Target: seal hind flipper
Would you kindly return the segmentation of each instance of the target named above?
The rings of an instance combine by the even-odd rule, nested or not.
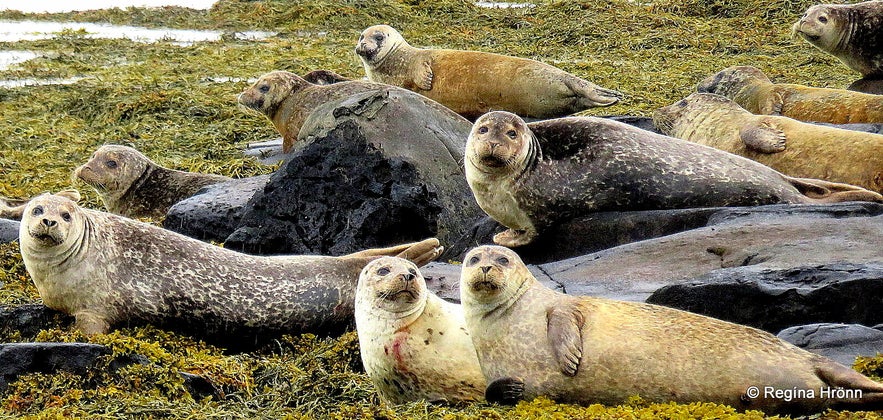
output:
[[[419,242],[408,243],[390,247],[369,249],[343,256],[347,258],[356,257],[366,257],[395,256],[410,260],[419,267],[435,259],[443,252],[444,248],[440,246],[438,239],[434,238],[430,238]]]
[[[489,402],[504,405],[514,405],[523,398],[524,390],[524,383],[522,379],[515,377],[504,377],[492,381],[487,387],[485,391],[485,399]]]
[[[578,99],[579,106],[586,107],[608,106],[618,103],[624,96],[622,93],[611,89],[607,89],[572,75],[567,75],[570,77],[565,77],[563,81]]]
[[[585,316],[577,302],[571,301],[564,305],[553,307],[547,311],[547,335],[557,362],[562,373],[571,377],[576,375],[582,358],[583,350],[582,329],[585,322]]]
[[[765,121],[758,124],[749,124],[743,127],[739,132],[740,138],[748,149],[761,153],[765,153],[769,154],[783,152],[786,148],[786,144],[787,138],[785,132],[773,124]]]
[[[539,233],[534,230],[524,230],[508,229],[504,231],[494,235],[493,240],[496,243],[511,248],[519,247],[527,244],[533,241]]]
[[[819,362],[816,367],[816,375],[830,387],[835,388],[842,388],[847,391],[853,391],[853,395],[857,397],[854,391],[861,391],[860,398],[836,398],[833,404],[835,409],[843,409],[867,411],[883,409],[883,384],[872,380],[862,375],[854,370],[825,358],[819,358]]]
[[[826,203],[832,203],[850,201],[860,201],[883,202],[883,195],[866,189],[848,184],[831,182],[822,180],[806,178],[799,178],[784,176],[782,177],[796,188],[800,193],[819,202]]]

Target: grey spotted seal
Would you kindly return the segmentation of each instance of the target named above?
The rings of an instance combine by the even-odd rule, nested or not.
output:
[[[467,141],[464,165],[467,181],[480,207],[491,217],[510,229],[495,235],[494,243],[515,248],[530,243],[540,232],[557,223],[594,212],[620,210],[642,210],[724,206],[747,206],[780,203],[814,203],[858,200],[882,201],[881,195],[857,187],[818,180],[792,178],[754,161],[712,148],[639,129],[623,123],[595,117],[569,117],[526,124],[519,116],[507,112],[495,111],[484,115],[475,122]]]
[[[817,178],[859,186],[883,194],[883,135],[849,130],[801,122],[784,116],[756,115],[740,107],[737,103],[723,96],[706,93],[695,93],[682,100],[657,110],[654,114],[654,123],[664,134],[740,155],[764,164],[786,175],[805,178]]]
[[[883,76],[883,1],[876,0],[852,4],[820,4],[809,7],[804,14],[792,27],[792,31],[817,48],[836,57],[849,67],[865,76]]]
[[[170,328],[231,347],[243,346],[282,334],[341,332],[353,324],[355,294],[359,273],[366,264],[380,256],[401,256],[421,265],[435,258],[442,250],[435,239],[380,249],[371,249],[340,257],[322,256],[254,256],[239,253],[193,239],[146,223],[103,212],[82,208],[69,199],[55,195],[42,195],[28,202],[20,227],[20,248],[25,266],[46,306],[75,317],[75,327],[87,334],[106,333],[111,327],[145,323]]]
[[[170,207],[176,203],[194,195],[205,186],[227,181],[232,178],[220,175],[188,172],[166,168],[157,164],[136,149],[120,145],[103,145],[97,149],[86,163],[75,169],[72,175],[75,180],[80,180],[93,187],[99,194],[107,210],[113,213],[129,217],[164,217]]]
[[[818,412],[828,408],[863,410],[883,408],[883,385],[827,358],[808,352],[760,330],[670,308],[648,304],[562,294],[545,287],[532,275],[515,252],[498,246],[480,246],[466,254],[462,268],[460,291],[467,327],[475,346],[483,373],[489,384],[485,396],[489,402],[513,403],[518,400],[546,396],[558,402],[587,405],[597,403],[612,405],[624,403],[629,397],[637,395],[650,402],[711,402],[730,405],[740,410],[755,409],[769,413],[797,414]],[[803,391],[799,398],[775,397],[775,390]],[[853,391],[841,398],[824,393],[839,387]]]
[[[409,261],[394,257],[382,257],[369,263],[360,274],[356,296],[355,315],[362,361],[367,373],[383,398],[390,403],[399,404],[421,400],[455,402],[482,400],[486,386],[471,339],[466,331],[462,308],[458,305],[444,301],[427,289],[424,278],[417,267]]]
[[[755,114],[778,115],[809,122],[822,122],[834,124],[863,123],[883,123],[883,95],[876,95],[840,89],[819,88],[793,84],[784,84],[774,83],[760,70],[751,66],[732,66],[708,77],[697,85],[697,92],[722,95],[732,100],[747,111]]]
[[[20,220],[28,201],[29,200],[15,199],[0,196],[0,218],[15,220]],[[81,199],[81,195],[77,189],[66,189],[55,194],[68,198],[73,201],[77,202]]]
[[[319,105],[357,93],[366,92],[382,88],[382,86],[374,83],[359,81],[340,81],[328,84],[323,83],[337,78],[326,74],[314,74],[310,77],[321,84],[311,83],[297,75],[286,71],[273,71],[263,75],[251,86],[238,95],[238,101],[241,105],[258,112],[270,119],[276,129],[283,136],[283,153],[289,152],[296,141],[301,127],[306,119]]]
[[[533,60],[483,52],[442,49],[421,49],[410,46],[397,30],[387,25],[376,25],[365,29],[360,36],[355,51],[362,61],[368,79],[412,90],[438,102],[471,120],[491,110],[506,110],[525,117],[542,118],[560,117],[593,107],[614,105],[624,96],[619,92],[603,88],[555,67]]]

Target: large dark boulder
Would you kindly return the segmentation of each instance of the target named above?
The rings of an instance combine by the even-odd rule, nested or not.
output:
[[[849,85],[847,88],[849,90],[873,94],[883,95],[883,77],[879,76],[874,77],[868,77],[857,80]]]
[[[26,373],[52,373],[59,370],[82,374],[95,367],[100,357],[111,353],[110,349],[102,345],[83,343],[9,343],[0,345],[0,390],[4,390],[7,386],[19,376]]]
[[[296,146],[262,191],[258,192],[247,205],[240,226],[225,241],[225,247],[250,253],[269,254],[320,254],[339,255],[363,249],[437,236],[445,244],[461,236],[471,226],[481,213],[466,183],[460,162],[471,125],[468,121],[430,100],[406,90],[389,87],[328,103],[316,109],[303,125]]]
[[[19,229],[20,223],[17,221],[5,219],[0,219],[0,244],[9,243],[18,240]]]
[[[777,336],[782,339],[811,352],[825,356],[850,367],[858,356],[873,357],[883,353],[883,332],[879,329],[857,324],[849,324],[818,323],[814,324],[794,326],[781,331]]]

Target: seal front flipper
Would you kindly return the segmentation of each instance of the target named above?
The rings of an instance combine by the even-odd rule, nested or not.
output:
[[[770,154],[784,151],[786,148],[786,142],[787,138],[785,132],[781,130],[773,123],[764,121],[759,123],[751,123],[744,126],[739,132],[740,138],[748,149],[758,152]]]
[[[102,334],[109,332],[110,328],[108,321],[96,313],[89,311],[81,311],[74,314],[75,320],[75,328],[87,335]]]
[[[431,90],[433,86],[432,84],[434,75],[432,69],[431,65],[429,61],[423,61],[415,70],[415,76],[413,81],[416,86],[420,89],[427,91]]]
[[[561,372],[568,376],[576,376],[583,353],[582,328],[585,321],[585,317],[578,302],[570,301],[562,305],[554,307],[547,311],[547,337]]]
[[[514,405],[523,398],[524,390],[524,383],[522,379],[515,377],[499,378],[491,382],[487,387],[485,391],[485,399],[489,402],[504,405]]]
[[[767,96],[759,106],[759,110],[761,114],[781,116],[783,109],[783,105],[785,101],[784,94],[781,89],[776,88]]]

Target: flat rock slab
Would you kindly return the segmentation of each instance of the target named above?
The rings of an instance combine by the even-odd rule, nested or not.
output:
[[[51,328],[65,328],[72,324],[74,318],[40,304],[26,304],[28,305],[10,306],[0,306],[0,334],[5,335],[16,333],[22,337],[29,338],[35,337],[40,330]]]
[[[883,332],[879,329],[856,324],[815,323],[817,324],[794,326],[781,331],[777,336],[782,339],[811,352],[825,356],[847,366],[852,366],[857,356],[874,357],[878,354],[883,354]]]
[[[6,219],[0,219],[0,244],[9,243],[18,240],[20,222]]]
[[[50,373],[60,370],[81,374],[95,367],[99,357],[110,354],[110,349],[102,345],[83,343],[9,343],[0,345],[0,390],[4,389],[21,374],[38,372],[45,373]]]

